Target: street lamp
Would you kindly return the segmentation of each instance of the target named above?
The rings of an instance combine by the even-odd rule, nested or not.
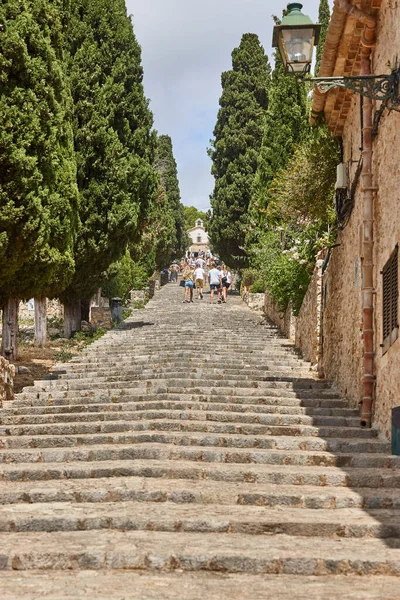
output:
[[[313,48],[318,42],[320,30],[320,24],[313,24],[310,18],[301,12],[303,5],[299,3],[290,3],[287,7],[287,13],[283,18],[280,24],[274,27],[272,46],[277,47],[287,72],[297,75],[305,75],[309,73],[311,68]],[[361,95],[384,102],[389,109],[400,111],[400,69],[398,65],[390,74],[334,77],[309,78],[308,80],[314,83],[320,92],[324,93],[335,87],[343,87]]]
[[[294,2],[287,5],[287,13],[283,18],[280,24],[275,26],[273,32],[273,38],[272,47],[278,47],[284,65],[287,72],[295,74],[306,74],[310,72],[314,45],[318,43],[321,25],[317,24],[313,24],[310,18],[301,12],[302,4]]]

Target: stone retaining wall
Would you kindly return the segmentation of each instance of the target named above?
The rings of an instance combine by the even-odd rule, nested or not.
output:
[[[296,318],[293,314],[292,310],[290,306],[284,311],[281,310],[273,299],[269,295],[267,291],[265,295],[264,312],[268,319],[274,323],[286,337],[294,340],[295,336]]]
[[[264,312],[268,319],[278,326],[282,333],[287,337],[295,341],[295,345],[301,351],[303,358],[311,363],[322,377],[323,373],[322,362],[322,324],[321,320],[322,300],[322,260],[318,260],[309,287],[305,296],[298,317],[295,316],[290,305],[285,311],[281,311],[276,303],[269,295],[267,291],[265,294],[264,307]]]
[[[322,376],[322,325],[321,321],[322,299],[322,260],[318,260],[309,286],[297,318],[295,322],[295,344],[301,351],[304,359],[311,362],[314,367],[314,364]]]

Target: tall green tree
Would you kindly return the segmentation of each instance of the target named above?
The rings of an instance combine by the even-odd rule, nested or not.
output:
[[[171,259],[178,256],[182,256],[187,246],[187,241],[185,223],[184,207],[181,203],[181,198],[176,161],[173,154],[173,147],[171,138],[167,135],[160,135],[157,141],[157,148],[155,162],[155,170],[159,174],[161,185],[166,194],[168,211],[174,220],[175,234],[175,240],[169,242],[169,253]]]
[[[203,221],[205,228],[207,228],[207,213],[198,209],[193,206],[184,206],[185,224],[186,229],[189,229],[195,227],[195,222],[199,219]]]
[[[320,0],[318,17],[318,21],[321,26],[319,41],[317,47],[316,59],[315,72],[316,77],[319,71],[320,65],[326,37],[330,19],[330,13],[329,4],[328,0]]]
[[[76,182],[76,167],[72,135],[70,90],[66,81],[61,16],[62,0],[7,0],[0,5],[0,22],[4,25],[0,37],[0,112],[3,117],[0,131],[0,290],[1,302],[6,305],[6,314],[3,320],[3,351],[7,356],[15,358],[16,350],[10,347],[10,335],[16,343],[17,335],[7,330],[8,309],[13,315],[11,328],[16,328],[18,299],[33,296],[50,296],[58,293],[70,283],[74,270],[74,255],[73,250],[77,225],[78,196]]]
[[[215,187],[211,197],[212,215],[209,227],[211,243],[215,252],[225,261],[234,266],[243,266],[245,230],[247,221],[247,212],[256,171],[258,157],[262,141],[265,112],[268,106],[268,91],[270,83],[270,64],[256,34],[243,34],[240,45],[232,53],[232,70],[222,73],[222,92],[216,126],[214,130],[214,139],[209,154],[212,160],[212,173],[215,179]]]
[[[127,246],[134,246],[139,240],[157,191],[157,177],[152,167],[156,142],[155,135],[152,131],[153,117],[144,94],[142,79],[141,51],[134,34],[132,24],[127,15],[124,0],[70,0],[69,17],[66,21],[68,34],[67,45],[69,59],[68,64],[74,103],[74,131],[78,170],[78,183],[80,195],[80,216],[82,225],[77,242],[75,256],[76,268],[73,280],[61,296],[65,306],[65,327],[67,335],[80,327],[80,300],[90,297],[101,284],[109,266],[124,256]]]
[[[307,115],[307,100],[304,82],[290,74],[286,73],[278,52],[275,52],[275,66],[272,76],[272,80],[269,92],[269,105],[265,117],[262,144],[258,157],[256,174],[254,178],[251,193],[251,201],[249,207],[249,227],[246,239],[246,251],[251,253],[251,246],[257,243],[259,235],[264,229],[268,207],[271,196],[273,179],[279,170],[285,167],[296,146],[301,140],[308,128]]]

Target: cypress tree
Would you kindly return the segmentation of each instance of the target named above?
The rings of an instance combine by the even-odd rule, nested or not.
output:
[[[157,148],[155,162],[155,170],[159,175],[162,188],[166,194],[166,210],[163,218],[167,226],[167,212],[172,218],[173,226],[175,230],[174,236],[170,239],[160,240],[160,245],[163,246],[169,255],[169,260],[163,251],[163,261],[168,261],[183,254],[186,248],[187,242],[185,227],[185,223],[184,208],[180,200],[181,199],[176,162],[173,153],[172,139],[166,135],[160,135],[157,141]],[[162,191],[158,198],[158,203],[165,201]],[[169,227],[164,227],[166,233]]]
[[[157,190],[157,178],[152,167],[155,147],[155,135],[152,131],[153,118],[144,94],[142,80],[141,51],[134,34],[132,24],[127,15],[124,0],[70,0],[70,17],[68,21],[68,39],[69,67],[74,104],[74,131],[78,168],[78,183],[80,195],[80,217],[82,222],[75,253],[76,269],[72,284],[61,294],[65,307],[65,335],[80,328],[80,300],[89,298],[102,282],[109,266],[123,256],[127,246],[138,243]]]
[[[222,73],[222,92],[216,126],[214,130],[214,139],[209,154],[212,160],[212,173],[215,179],[214,191],[211,197],[211,204],[213,211],[209,228],[210,239],[214,250],[223,260],[234,266],[243,266],[245,230],[251,191],[257,166],[257,160],[262,141],[264,116],[268,105],[268,90],[270,82],[270,66],[266,55],[256,35],[248,33],[243,35],[240,45],[232,52],[232,70]]]
[[[275,64],[269,94],[269,106],[266,113],[262,144],[258,158],[258,162],[249,209],[249,231],[246,237],[246,251],[250,253],[252,245],[256,243],[260,232],[264,230],[265,216],[271,196],[271,186],[277,171],[285,166],[296,145],[301,139],[307,127],[307,102],[305,86],[303,81],[284,71],[284,67],[278,52],[275,52]]]
[[[323,51],[328,28],[330,19],[330,12],[328,0],[320,0],[318,17],[318,21],[321,26],[319,41],[317,47],[316,60],[315,71],[315,75],[318,76],[319,69]]]
[[[53,295],[61,291],[71,280],[74,269],[73,248],[77,224],[77,203],[76,168],[71,125],[71,98],[65,75],[61,15],[61,0],[8,0],[0,5],[0,22],[4,25],[0,38],[0,79],[1,83],[0,112],[3,118],[0,133],[0,294],[6,313],[3,319],[3,352],[10,358],[16,358],[18,298]]]

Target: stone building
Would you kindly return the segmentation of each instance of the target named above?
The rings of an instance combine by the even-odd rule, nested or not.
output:
[[[202,250],[206,253],[209,249],[209,245],[208,234],[204,227],[204,223],[201,219],[197,219],[194,227],[188,230],[188,234],[190,237],[192,242],[188,251],[196,253]]]
[[[336,381],[341,392],[361,407],[361,425],[376,424],[389,438],[392,407],[400,404],[400,341],[398,337],[398,267],[397,252],[400,234],[400,113],[382,106],[382,102],[368,99],[343,88],[335,88],[324,94],[315,91],[313,98],[313,120],[322,113],[331,132],[341,140],[344,167],[348,179],[337,192],[336,202],[340,226],[337,242],[324,266],[322,282],[322,365],[325,376]],[[391,0],[361,0],[354,3],[349,0],[335,0],[319,73],[320,77],[390,73],[396,53],[400,59],[400,4]]]

